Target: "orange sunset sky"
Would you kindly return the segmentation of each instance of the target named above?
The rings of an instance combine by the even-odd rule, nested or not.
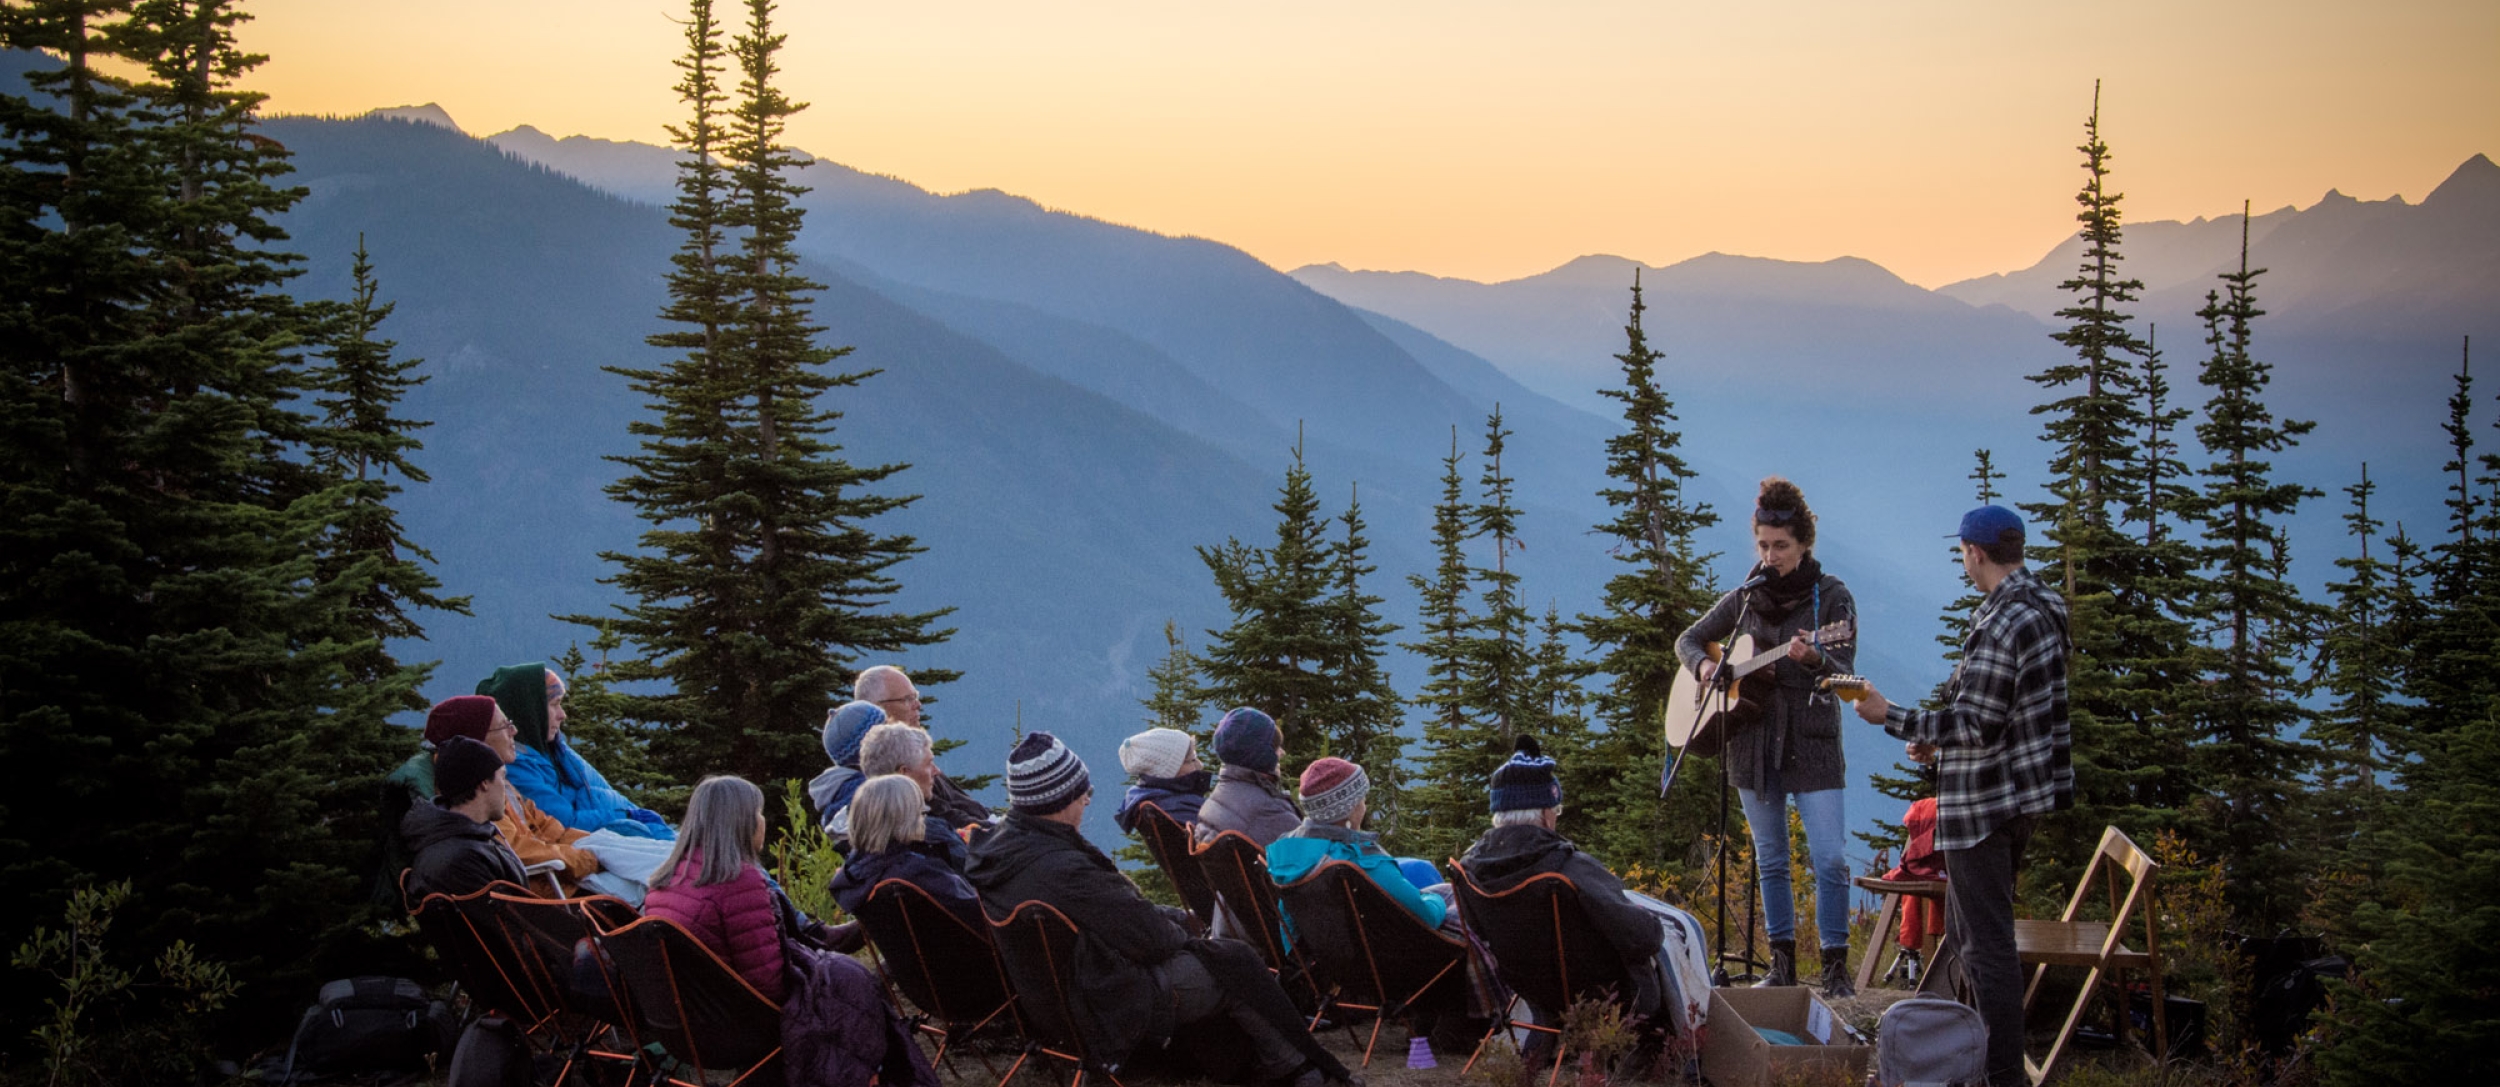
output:
[[[2079,134],[2095,78],[2104,79],[2103,120],[2130,220],[2180,218],[2311,203],[2331,187],[2359,197],[2418,200],[2472,153],[2500,154],[2500,3],[2494,0],[1985,2],[1636,3],[1619,0],[1264,0],[1260,3],[784,0],[784,86],[812,107],[794,121],[790,143],[836,161],[947,193],[993,187],[1117,223],[1226,241],[1283,270],[1318,261],[1499,281],[1601,251],[1661,265],[1709,251],[1803,260],[1864,256],[1923,286],[2030,265],[2072,228]],[[383,106],[438,102],[473,135],[529,124],[549,133],[660,142],[680,110],[671,93],[683,0],[260,0],[243,42],[273,59],[249,80],[277,112],[347,114]]]

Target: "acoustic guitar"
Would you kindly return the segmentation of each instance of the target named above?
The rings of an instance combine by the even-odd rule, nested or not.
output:
[[[1729,736],[1759,720],[1768,694],[1769,680],[1745,680],[1786,656],[1786,641],[1757,654],[1750,634],[1739,634],[1730,644],[1710,643],[1707,647],[1709,663],[1700,671],[1687,667],[1678,671],[1663,712],[1665,739],[1670,748],[1686,748],[1692,756],[1713,757],[1721,753]],[[1840,619],[1810,633],[1808,641],[1820,645],[1843,645],[1853,638],[1853,623]],[[1714,677],[1725,668],[1730,686],[1723,702],[1714,689]]]

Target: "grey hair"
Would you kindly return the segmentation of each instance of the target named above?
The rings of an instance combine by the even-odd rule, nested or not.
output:
[[[908,675],[896,665],[880,664],[866,669],[858,673],[852,684],[853,697],[865,701],[875,702],[879,700],[869,695],[870,690],[882,692],[897,684],[908,686],[910,682]]]
[[[899,773],[933,753],[929,734],[918,727],[898,722],[890,722],[872,727],[862,739],[859,755],[859,769],[868,777]]]
[[[1492,813],[1491,824],[1496,827],[1518,825],[1542,825],[1542,820],[1548,813],[1559,814],[1560,807],[1538,809],[1516,809],[1496,812]]]
[[[925,840],[924,800],[918,783],[902,775],[889,774],[870,778],[857,789],[850,805],[850,838],[855,853],[861,856],[883,852],[900,844]]]
[[[696,786],[689,800],[687,814],[673,848],[648,883],[654,890],[677,882],[680,864],[699,851],[701,862],[691,881],[694,886],[712,885],[736,879],[748,866],[760,866],[754,842],[755,827],[763,811],[763,795],[758,787],[738,776],[720,775],[703,778]]]

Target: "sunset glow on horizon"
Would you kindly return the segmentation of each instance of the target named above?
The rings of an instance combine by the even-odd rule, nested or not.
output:
[[[2182,219],[2313,203],[2331,187],[2363,199],[2419,199],[2474,153],[2500,154],[2500,3],[2109,3],[2076,10],[1990,3],[1794,4],[1773,8],[1571,0],[1529,5],[1459,0],[1287,0],[1251,7],[1126,2],[869,5],[787,1],[778,14],[786,91],[812,107],[793,120],[789,143],[835,161],[944,193],[991,187],[1111,222],[1230,243],[1283,270],[1318,261],[1493,281],[1531,275],[1592,252],[1663,264],[1714,251],[1796,260],[1865,257],[1925,287],[2028,266],[2073,229],[2082,123],[2101,78],[2103,128],[2129,220]],[[273,58],[246,84],[271,94],[271,112],[337,114],[434,102],[480,137],[526,124],[551,134],[663,143],[682,110],[674,95],[683,0],[261,0],[242,42]],[[717,4],[731,31],[744,25],[744,4]]]

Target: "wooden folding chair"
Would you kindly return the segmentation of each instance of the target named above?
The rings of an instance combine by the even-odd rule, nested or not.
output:
[[[2083,1016],[2097,994],[2110,996],[2115,1036],[2123,1042],[2128,1016],[2125,988],[2118,982],[2121,971],[2142,969],[2148,975],[2157,1061],[2169,1052],[2153,882],[2159,866],[2115,826],[2106,828],[2083,877],[2058,920],[2016,920],[2018,961],[2033,968],[2024,999],[2026,1015],[2049,967],[2085,967],[2089,972],[2046,1057],[2035,1064],[2026,1054],[2026,1067],[2033,1084],[2045,1082],[2065,1057]],[[2079,919],[2095,882],[2106,870],[2107,921]],[[2124,943],[2130,924],[2141,924],[2142,950],[2127,948]]]
[[[1196,858],[1188,829],[1152,801],[1144,801],[1137,805],[1135,823],[1138,834],[1158,866],[1172,883],[1187,908],[1211,929],[1215,923],[1215,893]]]
[[[1293,951],[1284,936],[1284,916],[1279,905],[1279,893],[1266,864],[1264,849],[1240,831],[1226,830],[1197,848],[1194,855],[1216,900],[1232,920],[1249,931],[1239,934],[1258,951],[1271,970],[1276,972],[1287,992],[1300,1002],[1306,994],[1314,1015],[1325,997],[1309,961]]]
[[[655,1042],[692,1072],[691,1080],[669,1074],[664,1081],[684,1087],[705,1087],[710,1071],[742,1070],[726,1087],[750,1081],[779,1082],[781,1006],[758,991],[692,934],[667,918],[646,917],[615,930],[593,935],[594,944],[605,953],[625,991],[625,1004],[637,1042]]]
[[[1355,864],[1331,858],[1280,890],[1284,910],[1292,918],[1296,945],[1336,982],[1323,999],[1320,1016],[1335,1006],[1370,1011],[1377,1015],[1365,1051],[1364,1064],[1367,1068],[1386,1019],[1464,1006],[1466,942],[1443,935],[1391,898]]]
[[[1513,994],[1460,1073],[1465,1076],[1494,1036],[1518,1027],[1553,1036],[1555,1053],[1547,1085],[1556,1083],[1565,1055],[1560,1028],[1514,1018],[1513,1012],[1523,999],[1558,1023],[1572,1004],[1585,999],[1605,1000],[1624,1006],[1628,1015],[1637,987],[1618,952],[1587,916],[1578,886],[1567,876],[1550,872],[1533,875],[1502,892],[1486,892],[1453,860],[1453,889],[1470,931],[1487,942],[1501,979]]]
[[[1005,1084],[1035,1054],[1073,1066],[1077,1070],[1071,1087],[1081,1087],[1088,1072],[1097,1072],[1117,1087],[1122,1087],[1114,1068],[1099,1063],[1089,1049],[1072,1000],[1081,931],[1065,914],[1045,902],[1029,901],[1017,905],[1005,919],[989,917],[1003,964],[1016,993],[1019,1018],[1029,1044],[1000,1082]]]
[[[1898,964],[1903,948],[1893,931],[1906,899],[1917,899],[1930,903],[1932,908],[1941,910],[1948,884],[1940,880],[1888,879],[1860,875],[1852,880],[1854,886],[1878,894],[1880,903],[1866,953],[1861,957],[1855,984],[1860,991],[1873,987],[1876,978],[1887,974],[1893,964]],[[1930,949],[1923,930],[1917,953],[1924,957]]]
[[[881,959],[889,990],[897,990],[918,1012],[912,1019],[916,1030],[936,1036],[940,1044],[934,1061],[943,1063],[956,1038],[968,1038],[1006,1016],[1021,1036],[1022,1024],[1015,1011],[1016,998],[989,926],[974,927],[917,884],[900,878],[883,880],[873,886],[855,914]]]

